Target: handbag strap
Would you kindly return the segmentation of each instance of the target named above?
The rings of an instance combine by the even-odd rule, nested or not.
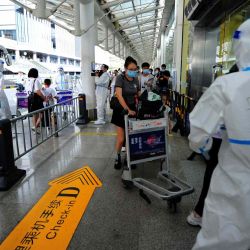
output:
[[[34,93],[35,85],[35,83],[37,78],[35,78],[33,83],[32,92],[30,93]]]

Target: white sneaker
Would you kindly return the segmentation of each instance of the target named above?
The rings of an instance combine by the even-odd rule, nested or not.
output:
[[[198,217],[195,213],[196,212],[192,211],[187,218],[187,223],[192,226],[200,226],[201,228],[202,224],[202,217]]]
[[[98,120],[93,123],[96,125],[101,125],[105,124],[105,121]]]
[[[41,134],[40,130],[36,130],[38,131],[33,131],[33,134],[36,135],[40,136]]]

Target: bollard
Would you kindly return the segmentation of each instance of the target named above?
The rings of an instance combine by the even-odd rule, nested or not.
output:
[[[86,108],[86,95],[84,94],[79,94],[79,117],[76,123],[78,125],[83,125],[88,123],[88,112]]]
[[[9,119],[2,119],[4,120],[0,120],[0,191],[5,191],[7,190],[15,184],[18,180],[24,176],[25,176],[26,172],[25,170],[19,169],[15,166],[13,147],[13,140],[12,136],[11,123]]]

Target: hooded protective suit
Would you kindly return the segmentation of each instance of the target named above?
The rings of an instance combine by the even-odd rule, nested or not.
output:
[[[106,104],[108,96],[109,90],[108,88],[109,86],[110,77],[108,73],[106,72],[104,72],[100,77],[96,83],[96,93],[97,111],[97,116],[98,120],[94,124],[105,123],[106,109]]]
[[[70,89],[71,86],[69,86],[70,84],[69,78],[64,72],[63,68],[61,66],[58,70],[58,72],[55,78],[55,82],[56,86],[55,86],[57,90],[66,90]]]
[[[234,36],[234,48],[237,62],[240,72],[231,74],[218,78],[204,94],[190,115],[191,131],[189,138],[190,142],[190,147],[197,152],[201,153],[209,149],[211,145],[211,135],[215,133],[218,127],[224,123],[224,132],[222,145],[219,154],[219,158],[218,165],[214,171],[204,209],[202,221],[202,228],[198,235],[193,250],[245,250],[250,249],[250,19],[239,27]]]

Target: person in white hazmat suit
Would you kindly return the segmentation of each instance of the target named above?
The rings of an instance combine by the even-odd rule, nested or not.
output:
[[[68,75],[65,74],[63,67],[59,67],[58,70],[58,72],[55,78],[55,86],[52,86],[56,88],[56,90],[69,90],[71,86],[70,87],[70,83]]]
[[[109,92],[109,88],[110,76],[107,71],[108,71],[109,67],[107,65],[103,64],[101,68],[102,73],[96,83],[96,92],[97,112],[97,122],[96,120],[94,124],[96,125],[100,125],[105,124],[106,108],[107,104],[106,103],[108,96]]]
[[[212,144],[211,136],[215,133],[220,124],[224,124],[225,128],[217,166],[213,174],[207,198],[206,198],[202,221],[202,227],[197,237],[193,250],[246,250],[250,249],[250,20],[248,20],[239,27],[234,36],[234,49],[238,66],[241,72],[239,72],[219,77],[203,95],[190,116],[191,130],[189,137],[190,143],[190,147],[198,153],[202,153],[208,150]]]

